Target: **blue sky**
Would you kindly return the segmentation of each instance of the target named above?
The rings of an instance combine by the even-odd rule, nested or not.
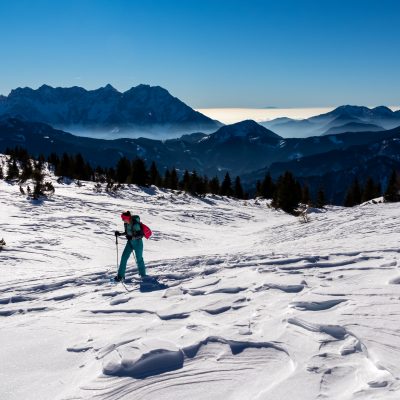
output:
[[[54,86],[82,86],[90,90],[110,83],[122,92],[140,83],[162,86],[194,108],[213,107],[298,107],[333,106],[343,104],[378,105],[400,105],[400,25],[398,20],[400,13],[400,1],[394,0],[314,0],[283,0],[279,1],[239,0],[56,0],[0,0],[0,93],[7,95],[12,88],[23,86],[37,87],[44,83]]]

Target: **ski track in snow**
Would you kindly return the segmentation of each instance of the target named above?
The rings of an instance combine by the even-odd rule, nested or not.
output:
[[[0,397],[5,400],[26,399],[222,399],[398,399],[400,395],[400,256],[398,247],[400,218],[399,205],[365,205],[349,209],[331,207],[325,212],[311,214],[311,223],[305,224],[290,216],[268,208],[265,201],[241,201],[209,197],[202,199],[155,189],[126,188],[114,196],[94,193],[91,186],[57,185],[55,197],[39,205],[28,201],[17,193],[19,187],[0,181],[1,227],[7,245],[0,254],[1,279],[0,284],[0,340],[4,345],[0,351]],[[158,276],[170,288],[158,292],[139,293],[133,259],[129,260],[126,286],[110,284],[109,278],[115,274],[116,254],[114,230],[121,229],[119,214],[126,209],[134,210],[154,231],[154,237],[145,243],[144,255],[149,274]],[[119,252],[121,256],[123,242],[120,238]]]

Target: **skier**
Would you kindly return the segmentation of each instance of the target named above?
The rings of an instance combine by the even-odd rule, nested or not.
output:
[[[122,255],[117,275],[114,279],[117,283],[125,279],[125,273],[128,260],[133,250],[135,252],[137,267],[142,280],[146,275],[146,271],[143,256],[143,235],[147,240],[152,234],[151,229],[139,221],[140,219],[138,215],[131,215],[130,211],[127,211],[121,214],[121,218],[124,223],[124,232],[115,231],[115,237],[125,235],[127,239],[127,242]]]

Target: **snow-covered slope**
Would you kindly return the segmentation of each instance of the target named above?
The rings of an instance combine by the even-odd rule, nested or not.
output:
[[[241,201],[210,197],[199,199],[182,194],[129,186],[114,196],[94,192],[91,182],[81,186],[56,184],[55,197],[40,204],[29,202],[20,194],[17,186],[0,181],[0,240],[3,235],[7,245],[0,253],[0,396],[2,400],[33,399],[234,399],[398,399],[400,395],[400,337],[399,204],[370,204],[348,209],[330,206],[324,212],[312,212],[309,224],[302,223],[292,216],[270,209],[265,201]],[[116,248],[113,230],[122,228],[118,214],[127,209],[139,213],[143,221],[153,229],[154,235],[145,245],[144,255],[149,274],[156,275],[171,287],[164,291],[140,294],[134,281],[126,287],[108,283],[116,268]],[[136,277],[134,261],[130,260],[127,277]],[[120,238],[119,256],[123,245]]]

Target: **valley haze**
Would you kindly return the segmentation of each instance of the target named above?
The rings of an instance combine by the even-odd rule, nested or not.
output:
[[[257,122],[263,122],[273,120],[273,119],[285,117],[298,120],[305,119],[332,111],[338,106],[333,107],[302,107],[298,108],[294,107],[290,108],[282,108],[278,107],[270,108],[248,108],[244,107],[240,108],[230,108],[226,107],[212,108],[196,108],[197,111],[213,119],[215,119],[225,124],[230,124],[242,121],[243,120],[251,119]],[[387,106],[393,111],[400,110],[400,106]],[[370,109],[376,106],[368,106]]]

